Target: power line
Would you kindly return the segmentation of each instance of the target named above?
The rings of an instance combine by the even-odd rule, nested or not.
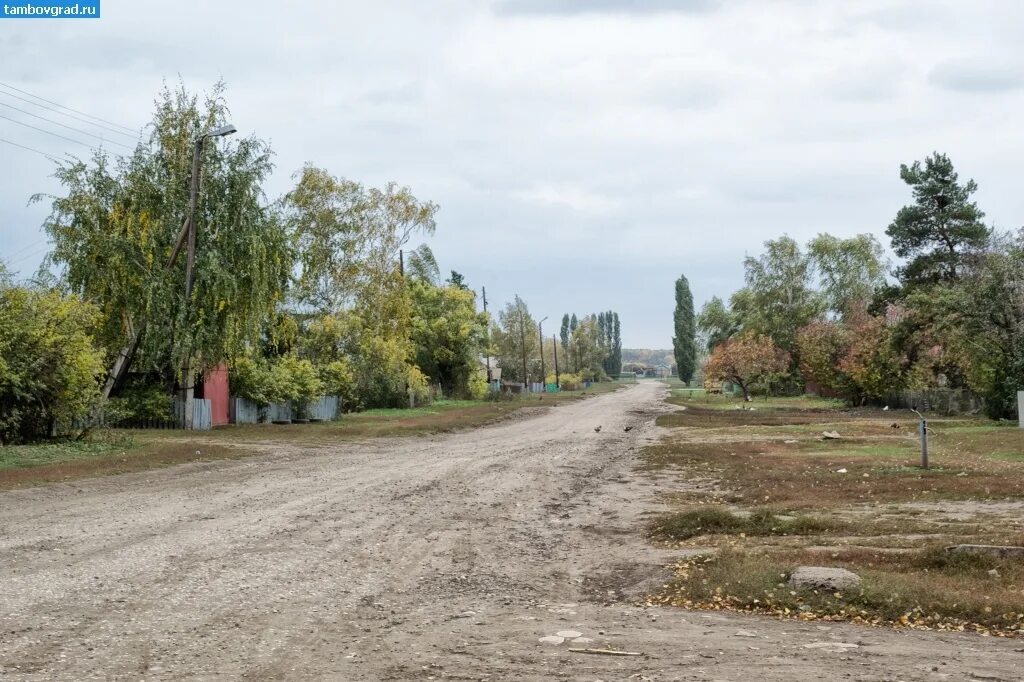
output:
[[[8,265],[12,265],[23,262],[31,258],[37,257],[47,252],[49,248],[48,243],[46,246],[33,252],[31,252],[19,258],[11,260],[6,263]]]
[[[138,133],[132,134],[127,133],[107,125],[93,122],[81,117],[61,111],[53,107],[35,102],[30,99],[0,90],[0,95],[12,98],[27,103],[45,110],[107,131],[134,139],[138,139]]]
[[[98,121],[120,128],[128,132],[134,132],[129,128],[108,120],[98,117],[89,114],[33,94],[3,82],[0,82],[0,86],[18,92],[47,103],[89,118]]]
[[[0,137],[0,142],[2,142],[19,148],[39,154],[53,161],[58,162],[61,160],[46,152],[11,141]]]
[[[36,248],[42,245],[47,243],[47,239],[42,239],[31,243],[27,246],[7,256],[9,258],[15,258],[28,251]]]
[[[28,128],[32,129],[69,141],[88,147],[97,151],[100,149],[85,142],[78,140],[34,126],[0,114],[0,118],[5,119]]]
[[[103,136],[60,123],[47,118],[19,108],[0,102],[0,106],[6,107],[35,118],[61,127],[87,136],[93,137],[107,143],[117,145],[130,150],[133,148],[125,144],[104,138]]]

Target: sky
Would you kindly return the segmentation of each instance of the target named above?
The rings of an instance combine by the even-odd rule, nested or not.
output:
[[[619,311],[625,347],[671,347],[674,280],[687,275],[698,307],[713,294],[726,297],[743,284],[743,256],[760,254],[763,242],[785,233],[802,242],[823,231],[843,236],[870,231],[887,244],[883,231],[911,194],[899,178],[899,166],[939,150],[950,155],[962,177],[979,182],[976,198],[994,227],[1014,230],[1024,222],[1024,193],[1020,188],[1024,88],[1024,4],[1013,0],[832,0],[495,0],[376,2],[224,0],[102,0],[102,18],[94,20],[0,20],[0,128],[0,138],[37,150],[32,152],[0,141],[0,259],[29,276],[44,256],[46,203],[28,204],[31,194],[59,192],[47,155],[89,155],[81,140],[121,153],[132,140],[26,104],[10,86],[135,130],[144,128],[163,82],[204,92],[222,78],[239,133],[267,138],[275,151],[276,171],[265,189],[270,200],[287,191],[297,170],[309,162],[370,186],[395,181],[440,206],[437,233],[429,242],[444,272],[457,269],[476,290],[485,285],[492,310],[519,294],[554,333],[564,312]],[[11,106],[99,135],[102,141],[28,116]],[[27,128],[9,117],[62,134],[70,140]]]

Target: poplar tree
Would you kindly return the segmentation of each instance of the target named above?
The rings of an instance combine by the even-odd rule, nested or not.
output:
[[[675,284],[675,300],[673,350],[679,379],[687,383],[692,379],[696,366],[696,332],[693,301],[692,295],[687,278],[681,275]]]

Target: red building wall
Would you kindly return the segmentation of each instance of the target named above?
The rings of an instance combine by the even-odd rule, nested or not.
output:
[[[203,378],[202,397],[211,400],[212,422],[214,426],[229,424],[229,374],[226,364],[222,364],[216,368],[207,372]]]

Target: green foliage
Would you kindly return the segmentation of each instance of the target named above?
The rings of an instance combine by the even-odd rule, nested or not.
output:
[[[372,298],[397,273],[399,253],[414,234],[434,234],[437,205],[417,200],[409,188],[390,183],[382,189],[366,188],[358,183],[331,175],[328,171],[308,165],[298,174],[296,187],[282,200],[285,221],[291,233],[299,270],[295,293],[297,299],[324,312],[335,312]]]
[[[740,328],[739,320],[733,311],[725,304],[721,298],[714,296],[706,302],[697,318],[697,327],[705,339],[704,347],[709,352],[729,338],[739,332]]]
[[[820,279],[822,294],[829,310],[843,317],[865,312],[877,291],[884,286],[887,264],[882,246],[872,234],[861,234],[844,240],[828,234],[820,234],[808,243],[808,252],[813,267]]]
[[[245,399],[264,407],[275,401],[279,391],[274,384],[275,377],[271,375],[269,364],[267,361],[246,356],[238,357],[231,365],[229,378],[231,394]]]
[[[780,518],[770,509],[755,509],[748,515],[743,516],[721,507],[708,506],[665,515],[653,521],[649,527],[650,534],[659,538],[673,540],[684,540],[704,535],[743,535],[751,536],[817,535],[842,527],[842,523],[811,516],[801,516],[791,519]]]
[[[228,113],[221,83],[203,102],[183,89],[164,89],[158,96],[149,136],[129,157],[115,161],[100,151],[89,161],[63,162],[55,172],[64,192],[52,198],[52,210],[44,226],[54,245],[49,261],[62,267],[69,287],[100,308],[100,340],[109,351],[131,346],[138,335],[138,369],[172,375],[185,357],[198,357],[211,366],[240,352],[248,343],[257,341],[264,322],[280,301],[292,262],[283,228],[263,202],[261,185],[272,169],[269,145],[255,137],[207,140],[202,153],[202,174],[196,214],[197,235],[195,284],[190,302],[184,300],[185,258],[180,256],[172,270],[166,266],[188,209],[194,139],[226,121]]]
[[[498,359],[502,370],[502,380],[529,383],[529,361],[539,353],[539,342],[536,322],[530,314],[527,304],[518,295],[498,313],[498,326],[492,330],[491,336],[496,347]]]
[[[464,276],[460,273],[454,270],[451,270],[451,275],[447,282],[451,286],[461,289],[468,289],[467,285],[466,287]]]
[[[478,358],[486,331],[487,317],[476,311],[475,295],[471,290],[454,286],[438,287],[425,280],[410,280],[409,287],[413,311],[410,332],[415,349],[414,356],[416,365],[432,380],[439,383],[446,396],[464,397],[470,393],[469,382],[477,370]]]
[[[358,406],[358,397],[356,391],[356,379],[351,363],[346,359],[338,359],[321,366],[319,370],[323,393],[327,395],[334,395],[340,398],[342,405],[345,409]]]
[[[269,360],[244,356],[236,359],[232,365],[230,377],[232,394],[246,399],[260,406],[264,407],[272,403],[292,403],[301,409],[304,404],[324,394],[324,387],[319,370],[308,360],[299,358],[294,355],[287,355]]]
[[[696,368],[696,325],[695,321],[693,299],[687,278],[681,274],[675,285],[675,308],[673,317],[674,327],[673,348],[678,377],[685,382],[689,382],[692,378]]]
[[[896,255],[910,260],[898,270],[899,280],[908,285],[957,280],[964,271],[971,254],[986,248],[991,232],[982,221],[984,214],[970,198],[978,188],[973,179],[961,184],[949,158],[945,154],[934,153],[922,163],[916,160],[911,166],[901,165],[900,178],[912,188],[914,203],[900,209],[896,217],[886,230]]]
[[[849,352],[851,344],[851,334],[848,326],[840,322],[823,320],[814,322],[798,330],[797,337],[801,371],[804,378],[849,399],[855,399],[858,387],[851,377],[840,368],[840,364]]]
[[[571,373],[561,373],[558,378],[561,390],[579,390],[583,385],[583,379],[579,374]],[[547,377],[547,383],[551,384],[555,383],[555,376],[552,374]]]
[[[818,317],[824,311],[821,298],[811,285],[812,266],[809,258],[792,238],[785,236],[765,242],[766,252],[758,258],[748,257],[744,261],[747,296],[738,307],[734,302],[732,310],[740,312],[740,319],[743,329],[771,337],[778,346],[791,353],[796,349],[796,331]]]
[[[362,335],[359,344],[359,350],[356,357],[357,379],[357,393],[364,405],[386,407],[408,407],[410,391],[417,403],[427,402],[429,395],[427,377],[415,366],[408,362],[409,349],[406,341],[398,339],[388,339],[372,335]]]
[[[840,362],[838,369],[850,377],[862,395],[878,399],[904,388],[906,384],[905,370],[907,362],[894,341],[893,330],[883,317],[864,317],[850,328],[850,348]]]
[[[422,244],[408,254],[406,273],[410,279],[436,285],[440,283],[440,269],[432,251],[427,244]]]
[[[172,397],[164,386],[148,384],[132,385],[122,392],[120,396],[109,401],[107,412],[108,420],[113,414],[116,421],[128,423],[139,421],[154,421],[161,422],[170,420],[172,416],[173,401]]]
[[[0,285],[0,443],[26,441],[48,435],[54,426],[85,417],[99,400],[99,378],[103,372],[102,354],[93,337],[100,318],[98,308],[75,295],[65,296],[58,292]]]

